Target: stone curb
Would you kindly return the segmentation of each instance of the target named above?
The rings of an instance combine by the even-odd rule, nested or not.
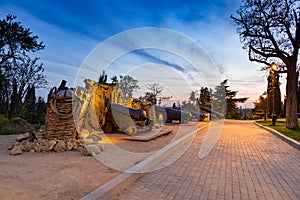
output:
[[[255,124],[263,129],[268,131],[272,133],[274,135],[281,139],[285,142],[297,149],[300,150],[300,143],[297,141],[288,137],[277,131],[273,129],[262,125],[257,123],[258,122],[254,122],[254,124]]]
[[[117,193],[122,191],[126,187],[127,187],[145,174],[145,173],[140,172],[148,166],[154,166],[178,149],[181,146],[187,142],[200,130],[205,128],[210,125],[205,125],[201,127],[171,143],[166,146],[158,151],[154,153],[138,164],[132,167],[115,178],[106,183],[85,196],[81,200],[107,199],[112,199]]]

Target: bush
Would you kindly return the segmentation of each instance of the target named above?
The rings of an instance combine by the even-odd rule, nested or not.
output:
[[[6,117],[5,115],[0,115],[0,135],[7,135],[16,134],[16,132],[15,131],[10,129],[9,126],[9,121]]]
[[[0,114],[0,123],[1,127],[0,125],[0,131],[2,127],[3,129],[3,127],[8,125],[8,119],[4,116],[6,115]]]
[[[13,118],[9,119],[4,115],[0,115],[0,135],[6,135],[19,134],[23,134],[27,132],[32,132],[36,130],[35,125],[33,125],[29,123],[25,120],[17,117],[18,118]]]

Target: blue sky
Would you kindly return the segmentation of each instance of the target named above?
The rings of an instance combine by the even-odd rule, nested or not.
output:
[[[201,46],[214,62],[220,72],[221,79],[229,78],[230,89],[239,91],[238,96],[250,98],[246,106],[249,107],[266,89],[266,72],[259,72],[260,64],[248,62],[247,52],[243,50],[230,17],[241,4],[241,0],[212,0],[190,1],[142,1],[138,0],[116,1],[104,1],[90,0],[80,1],[58,0],[32,0],[20,1],[0,0],[0,17],[3,18],[8,14],[16,15],[18,20],[26,27],[30,28],[47,47],[37,55],[44,64],[46,76],[49,82],[49,87],[57,86],[61,79],[65,79],[72,87],[79,68],[93,49],[103,41],[121,32],[137,28],[150,27],[167,28],[181,33],[193,39]],[[165,60],[177,66],[180,62],[176,63],[151,55],[147,57],[149,62],[162,65]],[[39,92],[45,95],[45,90]],[[195,85],[193,89],[197,89],[198,85]],[[179,98],[184,99],[183,94]],[[189,91],[185,90],[186,96]]]

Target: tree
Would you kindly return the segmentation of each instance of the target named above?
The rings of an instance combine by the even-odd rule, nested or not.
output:
[[[46,83],[45,76],[42,74],[44,70],[42,64],[37,64],[38,58],[31,59],[32,53],[45,49],[43,43],[37,41],[38,36],[32,34],[29,28],[24,28],[20,22],[15,22],[16,17],[8,14],[5,19],[0,20],[0,98],[1,112],[9,115],[9,107],[14,108],[14,112],[13,115],[17,115],[20,110],[19,107],[22,103],[22,100],[27,91],[29,85],[35,86],[37,88],[44,87]],[[16,106],[9,106],[10,103]]]
[[[18,91],[22,99],[30,86],[35,88],[36,89],[43,88],[47,85],[47,81],[45,75],[43,74],[44,70],[43,65],[42,63],[38,63],[36,62],[40,59],[39,58],[35,58],[33,59],[29,58],[25,58],[25,59],[17,63],[16,62],[14,68],[13,66],[14,73],[12,76],[13,80],[16,80],[17,84],[19,88]]]
[[[141,100],[145,100],[150,102],[154,105],[156,105],[157,100],[153,93],[149,92],[146,92],[144,97],[140,97]],[[160,100],[159,102],[159,106],[161,104]]]
[[[197,103],[198,101],[199,108],[211,108],[211,98],[212,90],[207,88],[208,87],[201,87],[200,92],[199,98],[197,98]]]
[[[104,69],[101,74],[99,76],[98,82],[99,84],[104,83],[108,82],[107,81],[107,74],[106,76]]]
[[[37,42],[38,36],[32,34],[29,28],[24,28],[20,22],[15,22],[16,16],[8,15],[7,14],[6,19],[0,20],[0,67],[11,67],[10,64],[12,60],[16,60],[23,59],[24,55],[28,52],[35,52],[44,49],[43,42]]]
[[[194,91],[193,90],[190,94],[190,95],[189,99],[192,104],[194,104],[196,101],[196,92]]]
[[[264,118],[265,121],[266,119],[266,118],[268,107],[268,98],[263,96],[266,95],[266,91],[265,93],[261,95],[257,101],[258,102],[254,102],[255,108],[254,106],[253,113],[255,115],[256,115],[260,116]]]
[[[299,0],[244,0],[242,6],[237,11],[237,17],[230,15],[237,27],[237,31],[245,48],[248,52],[249,60],[269,66],[276,60],[283,63],[283,65],[279,65],[281,72],[287,72],[286,99],[286,128],[298,128],[297,103],[297,84],[298,80],[297,73],[297,68],[300,43],[300,11]]]
[[[10,103],[9,107],[11,107],[7,111],[9,115],[8,117],[14,117],[18,115],[18,113],[21,109],[21,103],[19,102],[18,87],[16,81],[13,81],[12,91],[12,95],[10,97]]]
[[[163,87],[158,83],[151,83],[153,84],[149,84],[147,87],[148,90],[150,90],[150,92],[148,92],[147,91],[146,96],[150,96],[151,98],[152,99],[148,99],[155,105],[156,105],[158,95],[162,93],[163,89]]]
[[[189,100],[187,101],[182,101],[182,104],[181,109],[184,110],[192,110],[199,111],[198,104],[195,104],[195,102],[197,102],[196,92],[194,91],[192,91],[189,95]],[[175,103],[172,105],[176,107]]]
[[[36,116],[38,124],[40,125],[45,123],[46,108],[46,104],[44,100],[40,95],[38,98],[38,100],[36,104]]]
[[[36,103],[35,88],[34,86],[30,86],[26,93],[23,105],[22,115],[21,115],[23,119],[30,123],[35,124],[41,125],[45,123],[46,108],[46,104],[44,100],[40,95]]]
[[[215,91],[210,95],[212,95],[211,102],[212,108],[213,110],[218,112],[224,115],[225,117],[226,113],[226,94],[225,89],[227,82],[227,79],[215,87]],[[224,83],[225,81],[226,81],[226,83]]]
[[[33,86],[29,86],[26,93],[23,105],[22,116],[22,118],[26,120],[27,122],[32,123],[32,124],[37,123],[36,103],[35,102],[36,99],[35,94],[35,87]]]
[[[2,70],[0,65],[0,114],[6,114],[8,118],[9,97],[8,96],[10,87],[9,82],[10,84],[8,77],[7,78],[3,72],[2,74]]]
[[[111,79],[112,80],[112,84],[118,84],[119,80],[118,82],[118,78],[115,74]]]
[[[11,76],[12,79],[16,84],[18,88],[17,90],[17,94],[16,105],[21,108],[22,100],[24,99],[25,95],[30,89],[30,87],[34,87],[36,89],[45,87],[47,85],[47,81],[45,75],[43,75],[44,70],[43,65],[44,64],[37,64],[38,58],[32,59],[28,57],[26,57],[22,60],[15,62],[13,67],[12,68],[13,72],[14,72]],[[15,112],[16,116],[20,113],[21,109],[18,110],[20,111],[16,113]]]
[[[238,92],[239,91],[232,91],[228,89],[230,87],[227,85],[228,79],[227,79],[222,82],[221,82],[219,86],[216,87],[214,92],[212,96],[213,102],[213,109],[223,114],[227,113],[226,114],[226,118],[235,118],[237,117],[238,109],[236,105],[238,103],[243,103],[249,98],[235,98],[235,97]],[[226,106],[223,105],[226,104]]]
[[[121,93],[122,92],[126,98],[131,98],[132,96],[133,91],[137,90],[138,88],[139,90],[138,82],[139,81],[135,79],[129,75],[124,75],[126,76],[120,76],[120,81],[119,81]]]
[[[187,110],[196,111],[196,107],[193,102],[192,103],[189,99],[189,101],[182,101],[181,109],[183,110]]]
[[[281,108],[281,94],[279,84],[279,74],[272,72],[272,70],[270,70],[270,73],[268,77],[268,81],[267,96],[268,111],[268,115],[270,118],[273,113],[274,110],[276,115],[276,116],[280,116]],[[273,108],[275,105],[275,111]]]

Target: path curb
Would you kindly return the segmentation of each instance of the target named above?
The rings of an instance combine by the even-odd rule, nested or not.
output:
[[[273,129],[262,125],[256,122],[253,123],[255,124],[261,128],[270,132],[274,135],[281,139],[285,142],[297,149],[300,150],[300,143],[297,141],[288,137],[277,131]]]
[[[162,160],[172,153],[176,151],[179,147],[183,145],[191,139],[198,131],[204,129],[210,125],[205,125],[200,127],[186,135],[171,143],[165,146],[165,147],[154,153],[138,164],[129,169],[103,185],[81,198],[81,200],[85,200],[106,199],[113,199],[116,194],[122,191],[127,187],[145,174],[138,171],[149,166],[157,164]]]

